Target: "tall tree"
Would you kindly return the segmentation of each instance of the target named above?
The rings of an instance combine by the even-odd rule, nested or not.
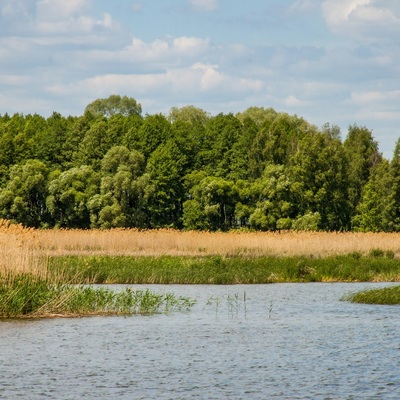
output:
[[[160,145],[151,155],[148,161],[146,169],[150,177],[153,188],[152,194],[148,199],[148,209],[150,220],[151,227],[181,227],[181,223],[183,196],[183,179],[186,162],[186,158],[177,145],[174,140],[169,140],[164,144]]]
[[[0,216],[7,219],[13,220],[24,225],[34,227],[39,227],[49,222],[49,214],[47,210],[45,201],[47,194],[47,178],[49,172],[44,163],[38,160],[27,160],[24,164],[12,166],[10,172],[10,178],[5,188],[0,190]]]
[[[388,200],[392,197],[392,184],[390,164],[387,160],[383,160],[371,169],[369,175],[368,182],[364,185],[361,198],[355,210],[352,220],[352,226],[355,231],[361,231],[365,232],[370,231],[374,232],[385,231],[392,231],[395,227],[393,224],[397,219],[391,220],[391,217],[394,217],[392,206],[395,205]]]
[[[85,107],[85,112],[89,112],[95,116],[101,116],[110,117],[117,114],[120,114],[124,116],[139,115],[142,113],[142,108],[140,103],[139,103],[133,98],[125,96],[121,97],[120,95],[112,95],[107,98],[103,99],[97,99]]]
[[[89,166],[79,166],[61,173],[51,181],[48,188],[49,194],[46,200],[46,204],[58,227],[81,228],[90,228],[90,213],[88,207],[89,200],[94,196],[99,193],[99,186],[100,182],[99,175]]]
[[[348,191],[352,212],[355,210],[361,198],[363,186],[368,182],[371,169],[379,163],[382,159],[380,152],[379,154],[378,144],[374,139],[371,131],[364,127],[354,125],[349,127],[348,135],[344,143],[344,149],[348,164],[348,171],[349,187]]]

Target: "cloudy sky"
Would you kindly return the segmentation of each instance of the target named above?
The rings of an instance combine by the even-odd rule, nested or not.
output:
[[[133,97],[142,104],[144,114],[166,113],[174,106],[195,105],[213,114],[243,111],[250,106],[269,107],[301,116],[319,127],[328,122],[340,126],[344,138],[351,123],[370,128],[385,156],[391,159],[395,142],[400,136],[400,0],[67,0],[0,0],[0,113],[38,113],[47,117],[54,111],[67,115],[81,115],[86,105],[95,99],[117,94]]]

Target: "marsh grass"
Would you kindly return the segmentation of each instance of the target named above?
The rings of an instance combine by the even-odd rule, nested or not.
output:
[[[11,280],[2,279],[0,287],[0,318],[22,318],[27,317],[31,318],[61,316],[79,316],[117,314],[144,314],[165,313],[173,311],[185,311],[190,309],[194,303],[190,298],[178,297],[172,294],[159,294],[146,290],[133,290],[129,288],[120,292],[104,288],[95,288],[86,286],[56,285],[46,280],[30,274],[21,274],[16,276]]]
[[[192,300],[182,297],[176,297],[172,294],[158,294],[147,291],[133,291],[129,289],[123,292],[117,292],[107,289],[82,286],[82,271],[77,271],[71,275],[71,271],[66,272],[62,269],[53,270],[49,269],[49,258],[46,252],[39,251],[42,247],[37,231],[18,225],[11,224],[7,221],[0,220],[0,318],[44,317],[110,314],[148,314],[189,309],[193,304]]]
[[[64,273],[65,278],[74,282],[74,277],[79,276],[79,281],[90,284],[95,283],[156,284],[246,284],[292,282],[311,282],[400,281],[400,261],[390,257],[375,257],[363,256],[359,257],[352,254],[325,258],[264,256],[260,257],[233,257],[211,256],[195,257],[181,256],[143,257],[117,256],[61,256],[49,258],[49,270],[56,276]]]
[[[366,290],[345,296],[342,300],[348,301],[356,303],[372,304],[387,305],[400,305],[400,286],[393,286],[384,288]]]

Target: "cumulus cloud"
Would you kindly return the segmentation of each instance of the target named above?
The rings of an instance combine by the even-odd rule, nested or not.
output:
[[[361,104],[370,104],[375,105],[379,103],[386,102],[391,103],[396,101],[396,106],[400,100],[400,90],[389,90],[385,91],[369,91],[351,92],[351,98],[354,103]]]
[[[284,100],[284,104],[289,107],[294,107],[292,106],[299,107],[305,106],[309,104],[307,101],[302,100],[297,97],[293,95],[288,95]]]
[[[322,14],[328,26],[334,33],[358,39],[373,40],[398,40],[392,35],[395,33],[400,34],[400,3],[386,2],[382,0],[324,0],[321,5]]]
[[[220,71],[216,65],[212,65],[199,63],[196,63],[186,68],[182,68],[170,69],[160,73],[146,74],[109,74],[96,76],[70,84],[54,85],[47,88],[49,92],[59,95],[66,95],[91,92],[90,93],[99,95],[104,95],[108,93],[123,92],[130,89],[139,94],[146,95],[153,92],[162,93],[168,96],[174,93],[185,93],[190,97],[197,93],[203,92],[216,93],[223,90],[226,95],[237,93],[260,91],[263,87],[263,82],[255,79],[248,79],[227,75]]]

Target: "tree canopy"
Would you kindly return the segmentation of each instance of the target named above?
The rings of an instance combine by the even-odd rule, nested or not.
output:
[[[141,115],[142,111],[141,104],[137,102],[134,98],[130,98],[126,96],[121,97],[120,95],[112,95],[105,99],[96,99],[86,107],[85,112],[89,112],[95,116],[104,115],[102,116],[109,117],[119,114],[123,116]]]
[[[338,126],[326,124],[320,129],[300,117],[262,107],[251,107],[235,115],[221,113],[214,116],[194,106],[173,107],[168,114],[141,115],[141,106],[135,99],[125,96],[113,95],[105,99],[97,99],[87,106],[83,115],[64,117],[56,112],[46,119],[38,115],[0,115],[0,217],[35,227],[100,228],[125,227],[148,228],[172,227],[180,229],[225,230],[235,229],[278,230],[313,230],[400,231],[400,140],[396,146],[392,160],[386,160],[379,151],[378,144],[367,127],[351,125],[343,141]]]

